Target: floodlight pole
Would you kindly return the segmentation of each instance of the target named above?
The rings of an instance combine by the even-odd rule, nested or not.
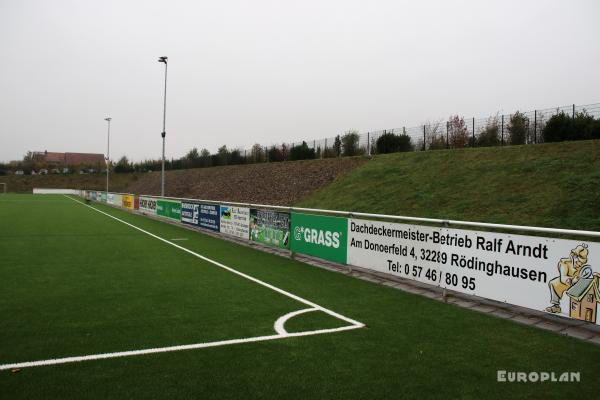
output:
[[[166,125],[166,107],[167,85],[167,74],[168,62],[167,64],[168,57],[160,57],[158,61],[165,64],[165,68],[164,91],[164,97],[163,120],[163,129],[161,133],[162,139],[162,158],[161,181],[161,197],[164,197],[164,185],[165,181],[164,177],[165,165],[165,147]]]
[[[106,164],[106,194],[108,199],[109,183],[109,171],[110,165],[109,167],[110,159],[109,155],[110,151],[110,129],[111,117],[104,118],[106,119],[104,120],[108,122],[107,143]]]

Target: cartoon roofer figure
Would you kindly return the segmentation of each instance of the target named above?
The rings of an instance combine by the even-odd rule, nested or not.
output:
[[[591,274],[591,268],[586,265],[589,253],[587,244],[582,244],[571,250],[569,257],[561,258],[558,263],[559,276],[551,280],[549,284],[551,299],[551,306],[546,308],[546,312],[557,313],[561,312],[560,302],[564,293],[582,277],[587,277],[585,276],[589,271]]]

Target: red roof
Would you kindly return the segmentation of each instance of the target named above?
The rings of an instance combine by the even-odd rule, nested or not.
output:
[[[104,164],[105,162],[104,154],[90,153],[70,153],[50,152],[44,151],[46,152],[35,152],[34,154],[39,160],[48,163],[77,166],[75,165],[89,165]]]

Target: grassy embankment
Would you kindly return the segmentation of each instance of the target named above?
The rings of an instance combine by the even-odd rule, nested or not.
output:
[[[403,153],[375,156],[371,162],[365,164],[301,201],[297,205],[308,207],[437,218],[466,220],[587,230],[600,230],[600,141],[580,141],[537,145]]]

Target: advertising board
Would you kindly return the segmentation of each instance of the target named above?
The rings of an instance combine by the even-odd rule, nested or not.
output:
[[[280,248],[289,249],[290,220],[290,214],[286,213],[267,210],[250,209],[250,240]]]
[[[157,201],[155,198],[142,196],[140,197],[139,198],[139,210],[144,212],[144,213],[152,215],[156,215],[157,211],[156,212],[157,206]]]
[[[158,199],[157,202],[157,215],[161,216],[180,221],[181,213],[181,202],[179,201],[168,200]]]
[[[250,212],[249,208],[228,206],[220,205],[220,232],[229,235],[245,239],[249,239],[249,230]]]
[[[346,263],[347,255],[347,232],[348,221],[346,218],[318,215],[298,213],[291,213],[291,251],[314,256],[336,262],[341,263]]]
[[[567,240],[489,232],[432,227],[353,219],[348,220],[348,260],[349,264],[435,285],[456,291],[529,308],[600,324],[598,314],[600,268],[592,266],[600,260],[600,244],[592,242]]]

